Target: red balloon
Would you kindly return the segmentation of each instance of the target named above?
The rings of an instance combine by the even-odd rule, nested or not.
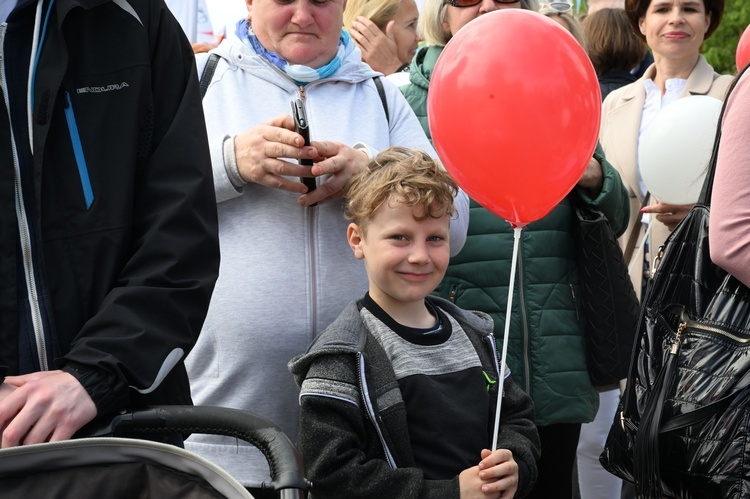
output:
[[[741,36],[737,47],[736,54],[736,66],[738,72],[742,70],[750,61],[750,25],[748,25]]]
[[[600,91],[595,71],[585,51],[562,26],[541,14],[518,9],[505,9],[483,15],[464,26],[448,43],[436,63],[428,94],[428,121],[438,155],[457,183],[478,203],[515,226],[522,227],[545,216],[563,199],[579,180],[592,156],[598,136],[601,108]]]

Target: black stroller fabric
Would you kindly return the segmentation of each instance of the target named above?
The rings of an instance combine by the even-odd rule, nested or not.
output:
[[[311,485],[305,478],[301,455],[288,437],[272,422],[248,412],[220,407],[165,406],[119,415],[105,431],[106,437],[86,438],[0,449],[0,499],[17,499],[249,499],[253,497],[238,481],[219,466],[180,447],[137,438],[138,435],[165,435],[199,433],[231,436],[255,445],[267,458],[271,472],[271,481],[263,485],[263,489],[274,490],[280,499],[302,499]]]
[[[216,465],[180,448],[165,444],[134,439],[112,438],[86,438],[46,444],[41,444],[5,449],[0,452],[0,496],[4,499],[139,499],[143,498],[186,499],[251,499],[251,495],[242,485]]]
[[[98,498],[121,499],[152,498],[211,499],[224,499],[226,496],[216,491],[211,485],[197,477],[167,468],[141,463],[126,463],[113,465],[98,465],[76,468],[72,470],[60,470],[26,474],[22,477],[10,477],[0,480],[0,489],[3,497],[16,498],[43,498],[47,499],[78,498]],[[118,484],[113,488],[113,481]]]

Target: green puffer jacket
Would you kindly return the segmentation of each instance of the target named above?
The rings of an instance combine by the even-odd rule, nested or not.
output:
[[[410,83],[399,88],[419,120],[421,125],[429,140],[432,142],[432,138],[427,117],[427,91],[434,67],[438,58],[444,47],[440,46],[426,46],[419,48],[412,61],[409,75]]]
[[[524,227],[521,232],[512,310],[507,362],[517,383],[530,394],[535,404],[536,423],[540,426],[562,423],[580,423],[592,421],[598,408],[598,395],[587,374],[580,304],[575,301],[580,289],[572,235],[573,213],[569,198],[575,196],[585,204],[603,212],[619,235],[625,228],[629,214],[627,193],[617,172],[603,157],[598,145],[594,156],[602,163],[604,181],[601,193],[596,199],[591,199],[584,190],[577,188],[545,217]],[[435,293],[456,303],[461,308],[488,312],[494,320],[494,332],[500,348],[503,339],[513,244],[513,230],[508,223],[472,201],[467,241],[462,251],[451,259],[445,278]],[[410,84],[400,87],[430,137],[426,113],[427,89],[432,70],[443,47],[424,47],[417,52],[410,69]]]

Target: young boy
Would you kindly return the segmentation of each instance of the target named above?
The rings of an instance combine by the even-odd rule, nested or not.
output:
[[[497,451],[489,452],[493,437],[499,373],[491,319],[484,313],[462,311],[450,302],[429,295],[442,279],[449,260],[449,227],[456,185],[445,170],[423,152],[391,147],[373,159],[366,170],[353,178],[347,192],[348,240],[356,258],[364,260],[370,286],[364,298],[349,305],[305,353],[288,364],[301,388],[300,448],[315,499],[511,498],[525,495],[534,485],[539,446],[531,399],[512,381],[506,368],[503,375],[504,391]]]

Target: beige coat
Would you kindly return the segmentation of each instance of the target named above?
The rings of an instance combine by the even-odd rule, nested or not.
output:
[[[637,163],[637,146],[640,129],[640,123],[646,95],[644,80],[654,77],[656,69],[653,63],[646,71],[643,77],[633,83],[611,92],[604,101],[602,108],[602,120],[599,139],[607,159],[618,170],[629,193],[630,201],[630,219],[627,230],[619,239],[623,251],[636,224],[641,217],[640,210],[643,200],[638,180]],[[707,95],[723,100],[732,80],[731,75],[718,75],[701,55],[698,62],[688,78],[680,97],[692,95]],[[662,223],[652,219],[650,254],[647,257],[652,266],[659,247],[663,244],[669,234],[668,228]],[[643,270],[641,255],[630,274],[638,295],[640,296]],[[645,236],[645,228],[641,225],[635,248],[631,256],[631,260],[636,256]]]

